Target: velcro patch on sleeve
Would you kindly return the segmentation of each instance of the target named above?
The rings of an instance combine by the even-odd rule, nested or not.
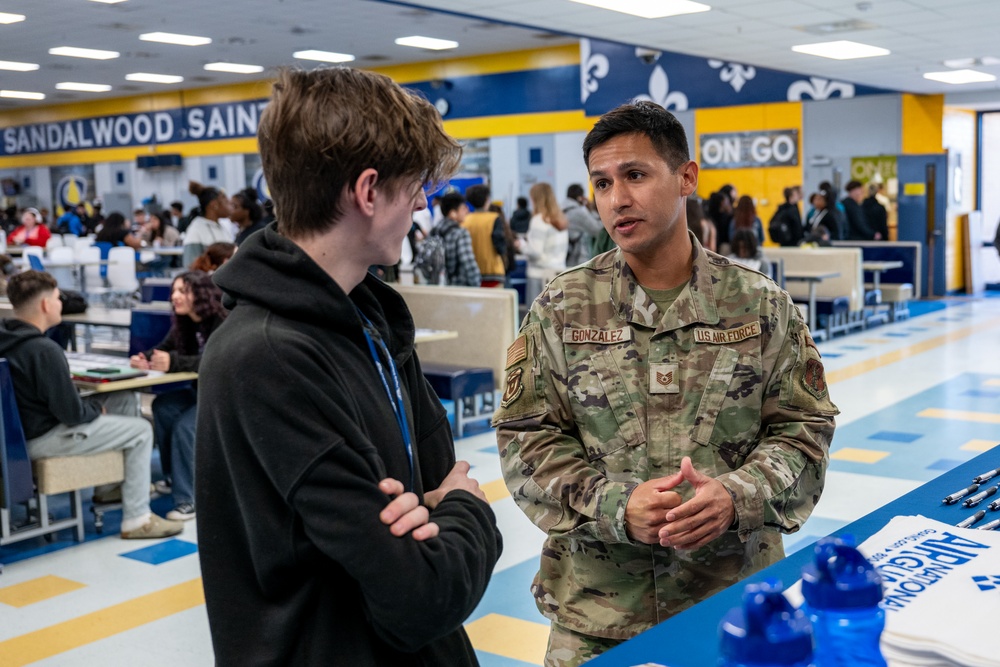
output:
[[[509,347],[507,351],[505,370],[510,368],[526,358],[527,354],[527,343],[526,336],[523,334],[518,336],[515,340]]]

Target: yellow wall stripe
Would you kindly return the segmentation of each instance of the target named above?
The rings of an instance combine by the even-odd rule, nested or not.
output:
[[[943,152],[944,95],[924,95],[902,94],[902,154],[923,154]]]
[[[529,134],[580,131],[590,131],[597,119],[593,117],[587,117],[582,110],[569,111],[531,114],[522,114],[451,120],[445,120],[444,127],[449,134],[458,139],[466,139]]]
[[[103,609],[7,640],[0,643],[0,665],[7,667],[20,667],[79,647],[204,604],[204,597],[201,578],[197,578],[187,582]]]
[[[0,158],[0,168],[70,165],[105,162],[132,161],[140,156],[158,154],[178,154],[187,157],[249,153],[258,153],[258,146],[256,137],[169,144],[159,146],[157,151],[145,145],[128,147],[59,152]]]
[[[943,335],[914,344],[905,348],[890,352],[844,368],[826,372],[827,383],[831,384],[854,378],[866,373],[952,342],[960,340],[977,333],[990,330],[1000,325],[1000,318],[996,318],[977,325],[956,330]]]
[[[945,419],[959,421],[965,421],[994,424],[1000,424],[1000,413],[988,413],[946,409],[942,409],[930,408],[917,413],[918,417]]]
[[[469,76],[478,76],[501,73],[544,69],[563,66],[580,64],[579,43],[574,43],[569,45],[547,48],[484,55],[458,59],[416,63],[378,68],[373,68],[374,71],[384,74],[401,84]]]

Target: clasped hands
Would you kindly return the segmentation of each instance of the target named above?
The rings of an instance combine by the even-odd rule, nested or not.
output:
[[[132,368],[147,370],[162,371],[164,372],[169,371],[170,363],[170,357],[169,353],[161,350],[154,350],[148,360],[144,353],[139,353],[130,357],[130,364]]]
[[[379,483],[379,490],[390,496],[395,496],[380,513],[380,520],[386,525],[390,526],[390,531],[394,536],[401,537],[409,533],[416,541],[423,541],[435,537],[439,534],[439,527],[429,519],[429,512],[436,507],[451,490],[465,490],[486,502],[486,497],[480,488],[477,481],[469,477],[470,464],[465,461],[458,461],[437,489],[424,494],[424,504],[420,504],[418,496],[412,492],[406,492],[401,481],[390,478],[386,478]]]
[[[681,550],[693,550],[706,545],[724,533],[732,524],[735,517],[735,509],[732,498],[720,481],[696,471],[689,457],[683,457],[680,471],[672,475],[643,482],[634,489],[626,506],[625,521],[627,532],[632,539],[648,544],[656,544]],[[686,482],[694,488],[694,496],[686,502],[681,502],[681,496],[673,489]]]

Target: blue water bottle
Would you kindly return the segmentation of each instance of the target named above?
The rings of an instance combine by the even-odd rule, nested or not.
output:
[[[744,590],[741,607],[730,610],[724,618],[720,626],[720,667],[815,667],[813,661],[813,639],[809,622],[805,614],[791,605],[782,594],[782,585],[778,581],[770,580],[757,584],[748,584]]]
[[[853,545],[850,539],[825,538],[816,544],[814,561],[803,568],[802,591],[805,601],[802,608],[810,618],[816,642],[816,667],[886,667],[886,662],[880,650],[879,639],[885,624],[885,615],[880,603],[882,599],[882,577],[867,560]]]

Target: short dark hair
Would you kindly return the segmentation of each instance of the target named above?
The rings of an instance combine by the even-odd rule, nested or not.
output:
[[[13,276],[9,279],[7,287],[7,295],[13,308],[18,311],[23,307],[28,305],[41,294],[57,289],[58,285],[56,279],[48,273],[32,270],[27,270]]]
[[[257,200],[257,194],[254,188],[248,187],[234,194],[232,199],[239,202],[240,207],[247,210],[250,221],[254,224],[258,223],[262,219],[263,213],[262,209]]]
[[[145,209],[143,208],[137,208],[133,211],[133,215],[145,214],[147,213]]]
[[[175,201],[170,203],[169,207],[182,213],[184,206],[181,201]]]
[[[517,197],[517,207],[524,209],[528,207],[528,199],[525,197]]]
[[[465,197],[461,194],[457,192],[452,192],[444,194],[440,197],[439,202],[441,213],[445,218],[453,211],[458,209],[461,205],[466,203]]]
[[[484,184],[477,184],[471,186],[467,189],[465,194],[467,202],[476,209],[480,209],[485,207],[489,200],[490,194],[490,188]]]
[[[271,100],[262,113],[258,128],[258,140],[264,173],[274,199],[280,233],[291,237],[310,236],[328,231],[342,215],[342,197],[366,169],[376,169],[382,191],[393,197],[412,180],[425,184],[444,182],[459,166],[462,147],[444,131],[440,113],[424,97],[404,89],[383,74],[344,67],[325,67],[308,71],[283,69],[273,86]]]
[[[584,140],[583,149],[585,162],[589,169],[589,156],[592,150],[619,135],[628,134],[643,134],[649,138],[654,148],[674,172],[690,159],[690,152],[684,128],[675,116],[661,106],[649,101],[636,101],[622,105],[603,115],[594,126]]]
[[[856,189],[863,187],[861,182],[856,180],[850,180],[845,186],[845,191],[850,192]]]
[[[582,185],[573,183],[569,186],[566,194],[567,198],[574,199],[574,200],[584,196],[584,190]]]

